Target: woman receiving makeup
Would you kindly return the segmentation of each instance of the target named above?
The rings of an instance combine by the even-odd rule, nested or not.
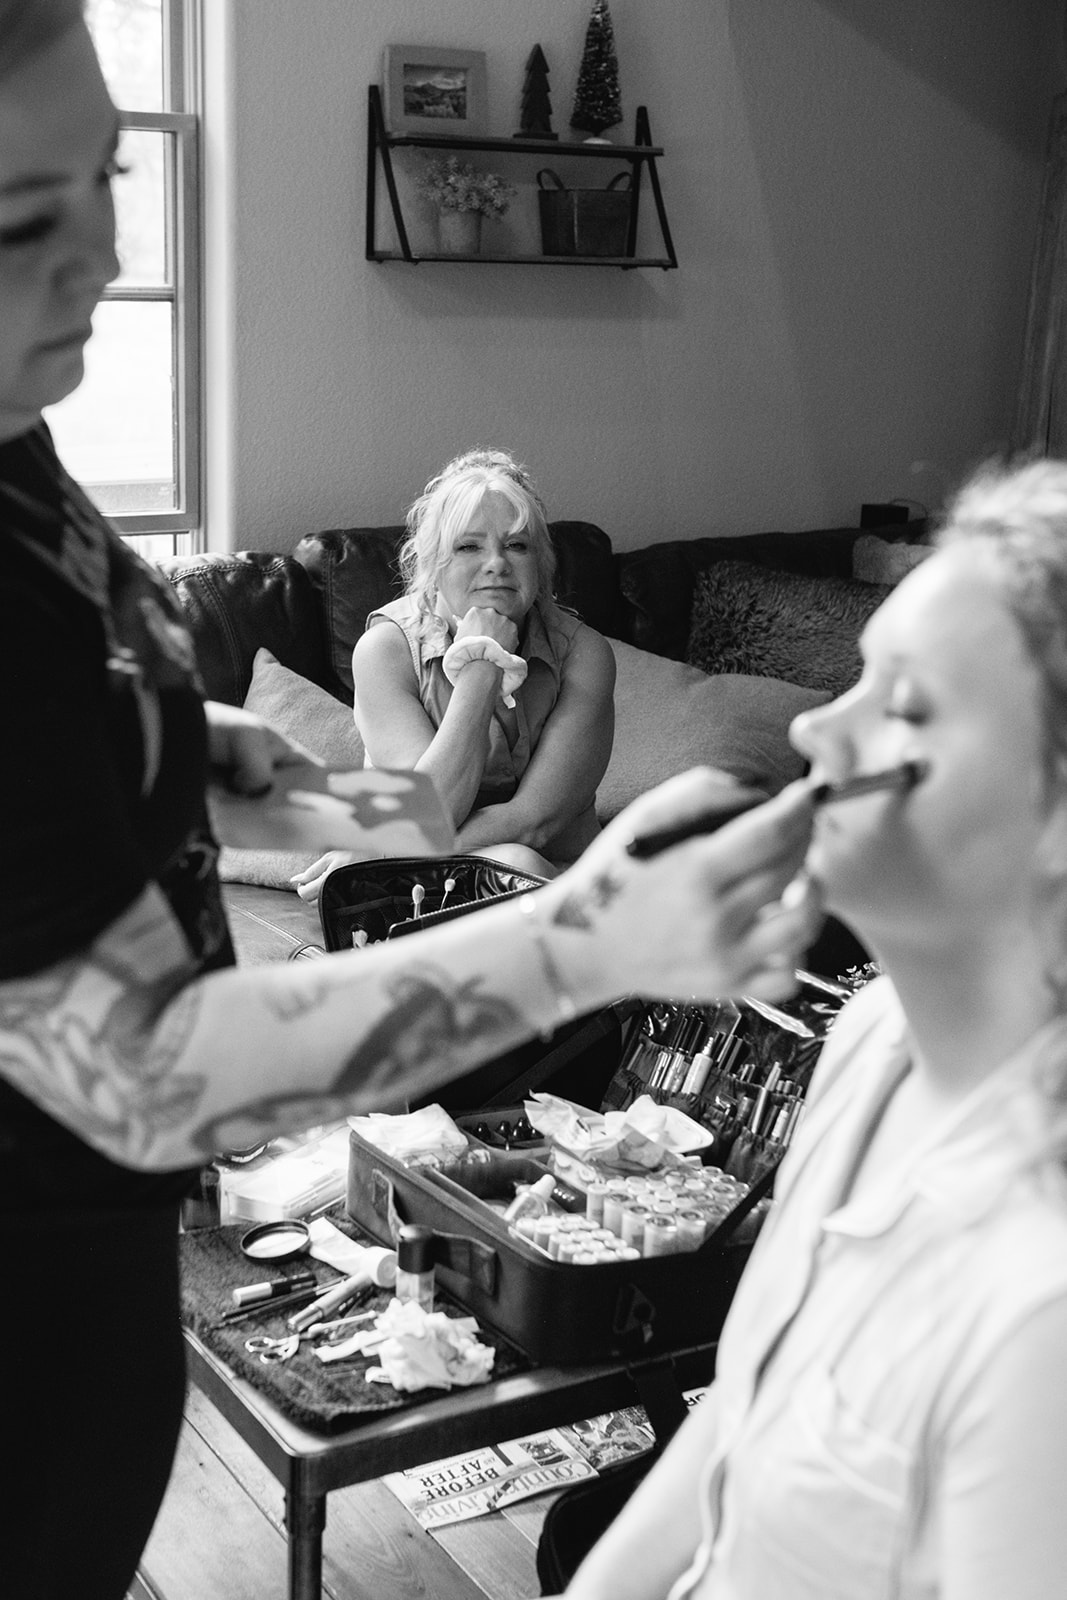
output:
[[[865,629],[862,680],[839,701],[797,719],[793,739],[810,761],[818,808],[805,873],[875,954],[883,973],[845,1006],[816,1069],[804,1114],[778,1178],[775,1205],[757,1243],[723,1331],[715,1383],[568,1587],[568,1600],[1055,1600],[1067,1581],[1067,1018],[1067,463],[1043,462],[982,473],[958,495],[935,552],[897,587]],[[902,771],[897,786],[843,796],[856,774]]]

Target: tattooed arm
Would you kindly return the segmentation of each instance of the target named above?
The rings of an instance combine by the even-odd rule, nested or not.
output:
[[[194,974],[180,930],[161,892],[149,887],[90,947],[40,973],[0,983],[0,1071],[16,1087],[111,1158],[146,1170],[179,1167],[221,1149],[351,1112],[387,1109],[450,1080],[538,1031],[552,1029],[572,1007],[586,1013],[622,994],[705,1000],[738,988],[772,1000],[791,991],[790,968],[813,935],[816,910],[809,902],[786,910],[774,904],[802,861],[810,827],[811,801],[801,784],[710,837],[696,838],[646,863],[631,859],[624,849],[629,836],[706,810],[715,780],[697,770],[644,797],[598,839],[571,871],[536,892],[536,916],[527,919],[513,901],[398,941],[319,960]]]

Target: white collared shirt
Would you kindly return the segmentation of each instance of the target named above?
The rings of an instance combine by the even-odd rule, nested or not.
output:
[[[950,1499],[982,1484],[991,1464],[982,1457],[988,1364],[1020,1330],[1052,1304],[1067,1305],[1067,1202],[1059,1166],[1035,1159],[1041,1109],[1030,1082],[1040,1038],[990,1076],[932,1131],[918,1128],[908,1156],[848,1198],[853,1174],[883,1108],[910,1065],[903,1014],[889,981],[880,978],[845,1007],[820,1062],[796,1140],[779,1174],[776,1203],[761,1234],[723,1331],[714,1390],[717,1447],[700,1484],[706,1535],[691,1568],[672,1590],[671,1600],[924,1600],[942,1594],[939,1548]],[[1039,1575],[1025,1593],[1067,1594],[1067,1564],[1048,1587]],[[1051,1380],[1067,1385],[1067,1352]],[[1056,1439],[1056,1469],[1067,1457]]]

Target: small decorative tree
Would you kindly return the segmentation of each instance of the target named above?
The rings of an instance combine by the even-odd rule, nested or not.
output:
[[[618,69],[613,27],[607,0],[594,0],[587,30],[570,125],[599,139],[605,129],[617,125],[622,119]]]
[[[520,131],[514,136],[557,141],[557,134],[551,130],[551,113],[552,109],[548,83],[549,73],[548,65],[541,46],[537,43],[531,52],[526,63],[524,84],[521,101]]]

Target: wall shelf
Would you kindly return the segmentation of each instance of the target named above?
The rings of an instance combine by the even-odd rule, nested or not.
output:
[[[372,83],[368,96],[367,184],[366,197],[366,259],[378,262],[488,264],[615,267],[625,270],[652,267],[670,270],[678,265],[666,215],[656,162],[665,152],[652,144],[647,109],[639,106],[635,120],[635,143],[628,145],[491,137],[475,138],[425,134],[391,134],[385,129],[380,90]],[[605,159],[629,164],[632,176],[627,252],[621,256],[518,254],[458,254],[412,250],[397,186],[392,153],[396,148],[494,152],[557,158]],[[647,170],[664,253],[653,257],[635,255],[642,174]],[[377,244],[377,193],[379,168],[383,177],[399,249],[380,249]]]

